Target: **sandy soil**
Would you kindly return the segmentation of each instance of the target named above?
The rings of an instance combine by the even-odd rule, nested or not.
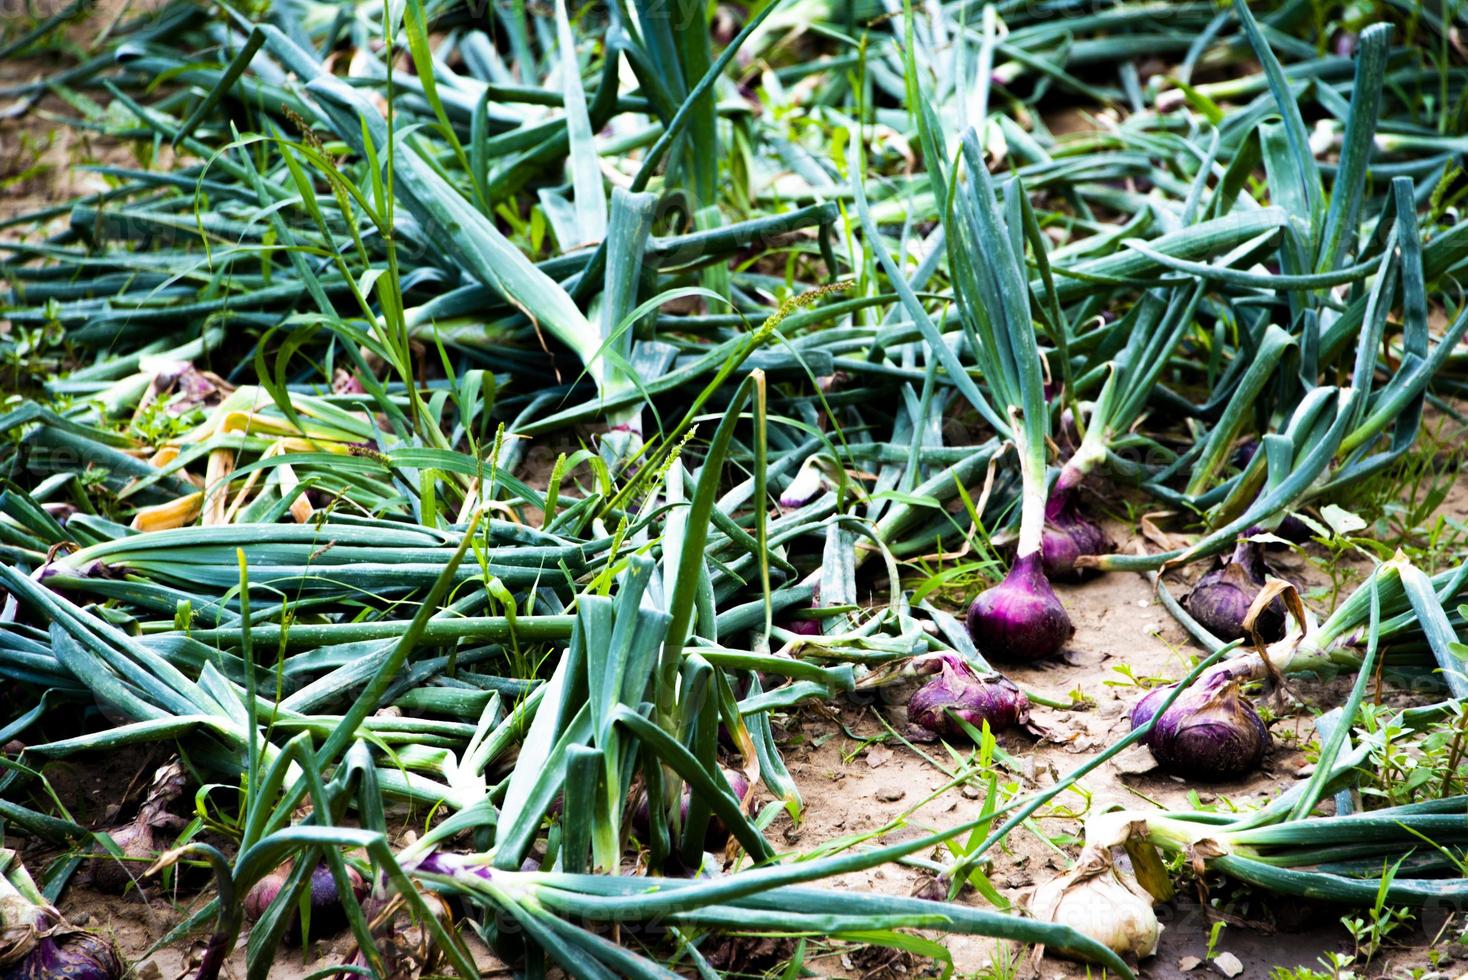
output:
[[[1011,775],[1022,791],[1043,790],[1129,731],[1126,713],[1139,691],[1118,668],[1128,668],[1135,677],[1175,678],[1186,672],[1192,653],[1185,633],[1158,603],[1147,580],[1136,574],[1109,574],[1078,586],[1056,586],[1078,630],[1060,662],[1005,671],[1021,687],[1062,703],[1077,688],[1095,702],[1079,710],[1034,709],[1033,718],[1054,733],[1044,741],[1016,731],[1001,735],[999,744],[1021,762]],[[861,747],[834,721],[810,711],[790,726],[793,745],[785,752],[788,766],[812,803],[801,828],[780,827],[790,845],[808,848],[838,837],[883,827],[949,781],[938,768],[898,742]],[[1108,762],[1056,801],[1052,817],[1043,809],[1034,824],[1052,840],[1079,834],[1082,815],[1112,807],[1187,807],[1190,785],[1157,771],[1146,749],[1133,749]],[[1033,832],[1016,832],[1002,849],[995,849],[988,876],[1010,902],[1023,903],[1035,886],[1068,865],[1060,850]],[[1234,937],[1276,927],[1264,922],[1226,930],[1218,949],[1233,951],[1249,968],[1245,976],[1266,976],[1268,966],[1310,964],[1327,948],[1344,950],[1337,937],[1313,930],[1274,942]],[[1278,737],[1261,774],[1239,783],[1197,788],[1203,803],[1226,799],[1241,807],[1266,798],[1296,777],[1304,762],[1303,754]],[[1147,976],[1181,975],[1174,964],[1185,956],[1203,956],[1211,926],[1195,902],[1182,901],[1165,916],[1164,948],[1143,968]],[[974,784],[942,793],[913,812],[909,828],[884,840],[918,833],[917,826],[935,830],[979,816],[984,804],[980,785]],[[990,940],[955,937],[944,941],[961,973],[984,971],[1003,959]],[[887,867],[856,877],[861,885],[883,893],[917,893],[929,876],[913,869]],[[893,726],[901,730],[902,708],[842,707],[840,723],[862,737],[879,737],[885,730],[872,711],[885,710]],[[1021,963],[1021,976],[1032,970],[1045,977],[1084,974],[1073,964],[1048,958],[1037,967]],[[1277,562],[1279,572],[1294,579],[1308,578],[1306,562],[1291,558]],[[1277,722],[1275,732],[1309,725],[1306,717]],[[1108,528],[1117,541],[1126,541],[1121,527]],[[983,899],[966,892],[963,900],[983,905]],[[942,759],[942,747],[922,747]]]

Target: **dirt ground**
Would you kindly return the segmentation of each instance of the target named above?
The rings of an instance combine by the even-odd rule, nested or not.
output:
[[[1177,678],[1195,650],[1141,575],[1107,574],[1081,585],[1056,587],[1078,630],[1060,661],[1006,672],[1026,690],[1063,703],[1078,688],[1094,703],[1077,711],[1036,707],[1032,717],[1052,733],[1044,740],[1017,731],[1003,734],[999,744],[1018,761],[1008,774],[1023,792],[1044,789],[1127,732],[1126,711],[1138,693],[1121,668],[1140,678]],[[893,690],[885,698],[813,706],[787,716],[780,728],[786,762],[808,804],[798,827],[782,815],[767,833],[777,848],[804,851],[906,820],[906,825],[872,841],[887,844],[976,817],[985,801],[975,787],[953,788],[923,802],[950,779],[931,761],[889,734],[879,717],[903,731],[905,691]],[[1156,770],[1146,749],[1131,750],[1102,766],[1057,801],[1057,815],[1043,809],[1035,824],[1060,847],[1031,832],[1017,831],[993,855],[986,874],[1008,901],[1022,905],[1036,885],[1065,867],[1066,836],[1077,837],[1084,815],[1112,806],[1188,808],[1192,791],[1201,803],[1245,807],[1263,801],[1309,772],[1297,741],[1311,738],[1310,712],[1304,707],[1273,722],[1273,745],[1261,773],[1231,784],[1192,785]],[[1275,967],[1314,967],[1327,951],[1350,953],[1352,941],[1338,922],[1345,909],[1266,897],[1255,915],[1230,917],[1212,951],[1237,956],[1244,978],[1267,978]],[[68,889],[61,906],[76,922],[111,933],[130,956],[140,955],[199,902],[146,890],[145,898],[102,895],[81,884]],[[1193,893],[1181,892],[1178,899],[1157,909],[1165,927],[1158,955],[1140,964],[1143,977],[1219,976],[1208,964],[1184,969],[1205,957],[1214,920]],[[1051,957],[1033,963],[1027,953],[980,937],[935,937],[949,950],[959,976],[1087,977],[1086,967]],[[929,964],[882,950],[810,950],[808,966],[822,976],[892,977],[924,975]],[[1444,923],[1437,919],[1395,936],[1365,976],[1405,977],[1426,965],[1426,949]],[[896,895],[929,894],[931,876],[918,868],[890,865],[845,878],[837,885]],[[299,980],[351,951],[348,935],[313,942],[308,950],[283,953],[271,976]],[[141,980],[173,980],[187,976],[202,950],[202,940],[149,954],[136,965]],[[1270,560],[1277,573],[1302,585],[1321,585],[1325,579],[1315,564],[1297,555],[1274,553]],[[1306,705],[1333,705],[1343,700],[1349,678],[1291,688]],[[1468,972],[1468,950],[1439,948],[1442,976]],[[1439,512],[1468,521],[1468,485],[1459,484]],[[742,974],[758,973],[758,947],[741,950]],[[509,972],[485,950],[480,949],[486,977]],[[114,768],[113,780],[149,771],[156,760],[137,759],[130,774]],[[952,768],[940,745],[916,748]],[[98,796],[119,796],[126,786],[97,784]],[[1107,529],[1126,548],[1135,547],[1119,524]],[[967,891],[959,901],[985,906],[983,898]],[[242,976],[242,949],[231,962],[235,976]],[[789,948],[772,948],[770,966]],[[1175,595],[1185,590],[1187,581],[1171,583]],[[85,759],[71,763],[89,774]]]
[[[1014,776],[1024,791],[1043,790],[1129,732],[1127,712],[1140,693],[1118,668],[1140,677],[1176,679],[1188,670],[1187,657],[1198,653],[1141,575],[1114,573],[1077,586],[1056,586],[1077,630],[1059,662],[1004,671],[1020,687],[1063,703],[1076,688],[1095,701],[1081,710],[1034,709],[1032,717],[1054,733],[1055,742],[1012,731],[999,737],[1000,745],[1022,762]],[[805,823],[785,836],[791,844],[807,848],[841,836],[882,827],[949,780],[935,766],[899,744],[860,748],[835,722],[807,713],[796,723],[805,743],[786,750],[787,765],[811,803]],[[1157,770],[1146,748],[1133,748],[1100,767],[1056,801],[1068,815],[1035,818],[1046,837],[1079,836],[1083,814],[1113,807],[1187,809],[1194,790],[1204,805],[1226,800],[1241,808],[1266,800],[1308,771],[1292,736],[1310,737],[1310,714],[1303,712],[1273,724],[1274,743],[1262,771],[1252,778],[1228,784],[1192,785]],[[1267,977],[1272,967],[1313,966],[1326,951],[1350,952],[1349,938],[1337,923],[1342,911],[1323,907],[1280,921],[1235,922],[1226,927],[1214,952],[1231,952],[1244,964],[1243,977]],[[1187,957],[1205,958],[1212,921],[1192,895],[1158,909],[1165,928],[1157,956],[1140,964],[1147,977],[1207,976],[1206,966],[1184,973]],[[1068,865],[1057,849],[1034,833],[1016,831],[1003,848],[995,848],[989,877],[1009,901],[1022,904],[1037,885]],[[979,816],[985,800],[973,788],[948,791],[915,810],[907,833],[939,829]],[[986,973],[1007,958],[989,939],[954,937],[944,939],[959,973]],[[914,894],[928,877],[915,869],[886,867],[856,878],[864,888],[895,894]],[[1048,956],[1040,963],[1018,962],[1018,976],[1086,977],[1084,967]],[[868,707],[843,711],[844,725],[863,737],[877,736],[884,730]],[[1277,573],[1298,583],[1315,578],[1315,569],[1301,558],[1272,558]],[[1468,517],[1468,493],[1461,493],[1453,506]],[[1123,528],[1113,525],[1107,531],[1129,548]],[[1401,951],[1403,963],[1420,958],[1411,950]],[[967,892],[962,900],[984,905],[983,899]],[[900,731],[901,709],[888,712]],[[1338,684],[1328,704],[1343,699]],[[1187,587],[1172,582],[1175,596]]]
[[[1062,703],[1077,689],[1093,702],[1083,710],[1034,709],[1034,719],[1053,733],[1053,741],[1013,732],[1001,736],[1001,746],[1020,761],[1010,776],[1022,791],[1042,789],[1126,733],[1126,711],[1138,692],[1119,667],[1139,677],[1177,678],[1197,651],[1156,599],[1150,584],[1142,575],[1108,574],[1078,586],[1057,586],[1078,631],[1059,662],[1007,671],[1020,686]],[[768,832],[776,847],[803,851],[907,817],[907,826],[880,839],[889,842],[977,816],[984,801],[974,788],[953,789],[921,802],[949,780],[938,767],[901,742],[887,738],[878,713],[902,731],[901,692],[893,692],[888,704],[850,701],[798,711],[782,722],[786,761],[808,804],[798,827],[782,816]],[[101,181],[75,165],[97,161],[134,165],[135,149],[58,128],[49,115],[64,108],[52,97],[21,113],[0,113],[0,219],[102,187]],[[110,933],[136,965],[139,980],[172,980],[188,975],[202,950],[202,940],[142,954],[195,906],[198,898],[174,897],[149,889],[140,897],[115,898],[76,884],[63,895],[62,908],[75,924]],[[1271,915],[1230,922],[1214,948],[1238,956],[1245,978],[1266,978],[1274,967],[1314,966],[1326,951],[1350,952],[1350,939],[1338,923],[1343,909],[1285,902]],[[1145,749],[1134,749],[1100,768],[1058,801],[1070,815],[1037,815],[1037,827],[1052,838],[1079,835],[1081,815],[1117,804],[1131,808],[1188,806],[1191,786],[1155,770]],[[1271,796],[1307,772],[1295,738],[1310,738],[1310,713],[1304,709],[1273,723],[1274,744],[1263,772],[1246,782],[1198,788],[1200,802],[1248,806]],[[1159,911],[1166,926],[1158,956],[1142,964],[1143,976],[1221,976],[1207,963],[1185,972],[1191,958],[1202,959],[1208,949],[1211,919],[1190,893]],[[1036,885],[1064,866],[1063,850],[1029,831],[1019,831],[993,857],[988,875],[1008,901],[1021,904]],[[1031,963],[1026,952],[1002,948],[988,939],[943,938],[960,975],[1087,977],[1086,967],[1051,958]],[[807,965],[821,975],[879,977],[921,975],[925,962],[845,947],[829,952],[812,950]],[[1425,964],[1424,950],[1441,923],[1428,923],[1379,956],[1368,974],[1402,976]],[[336,961],[351,947],[348,937],[317,940],[306,951],[284,955],[271,976],[296,980]],[[895,895],[922,893],[929,877],[917,868],[888,866],[848,878],[840,884]],[[1276,571],[1301,584],[1321,584],[1320,570],[1299,556],[1273,554]],[[102,805],[121,794],[134,775],[114,766],[107,783],[77,789]],[[0,83],[31,78],[47,65],[13,60],[0,66]],[[1440,512],[1468,521],[1468,484],[1459,483]],[[1340,687],[1296,689],[1307,703],[1339,703]],[[1107,528],[1124,550],[1136,547],[1126,527]],[[485,975],[508,972],[482,950]],[[1461,964],[1447,975],[1463,974],[1468,951],[1444,950]],[[123,6],[112,0],[98,11],[103,23]],[[950,767],[942,746],[924,746],[923,751]],[[228,966],[229,975],[243,977],[242,950]],[[984,903],[968,892],[960,901]],[[1176,595],[1187,583],[1173,582]]]

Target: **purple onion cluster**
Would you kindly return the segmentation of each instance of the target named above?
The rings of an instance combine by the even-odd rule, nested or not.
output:
[[[311,929],[317,932],[333,932],[346,923],[345,899],[339,892],[329,867],[323,861],[312,871],[307,888],[311,910]],[[292,865],[287,863],[256,883],[245,896],[243,907],[245,918],[252,923],[260,918],[282,889],[292,869]],[[365,881],[355,869],[348,865],[346,870],[353,892],[353,900],[360,901],[368,891]],[[293,928],[285,934],[292,939],[298,938]]]

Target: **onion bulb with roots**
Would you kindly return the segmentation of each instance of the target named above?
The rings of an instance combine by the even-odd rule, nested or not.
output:
[[[1248,638],[1244,623],[1250,608],[1264,585],[1268,570],[1263,560],[1261,545],[1241,537],[1232,555],[1201,579],[1183,601],[1188,613],[1210,632],[1224,642]],[[1284,637],[1286,624],[1286,609],[1283,600],[1276,598],[1260,611],[1255,621],[1255,629],[1265,642],[1275,642]]]
[[[1162,928],[1153,909],[1153,899],[1132,875],[1115,866],[1110,847],[1087,845],[1070,871],[1039,886],[1030,900],[1030,909],[1036,919],[1070,927],[1121,955],[1140,959],[1152,956],[1156,951]]]
[[[1053,590],[1043,571],[1040,549],[1018,557],[1003,581],[979,594],[970,607],[967,618],[968,631],[982,653],[995,660],[1016,663],[1031,662],[1052,656],[1059,651],[1075,632],[1072,622]]]
[[[1214,669],[1181,694],[1161,716],[1143,740],[1162,769],[1175,775],[1195,780],[1218,781],[1237,779],[1254,771],[1261,764],[1271,741],[1266,725],[1238,689],[1245,678],[1228,669]],[[1130,726],[1135,730],[1151,719],[1171,688],[1157,688],[1140,699],[1130,711]]]
[[[936,655],[938,675],[916,691],[908,701],[909,737],[919,741],[932,741],[940,737],[964,738],[967,734],[957,718],[980,730],[986,721],[993,733],[1027,722],[1030,702],[1024,692],[1002,675],[995,673],[981,675],[964,659],[954,654]]]

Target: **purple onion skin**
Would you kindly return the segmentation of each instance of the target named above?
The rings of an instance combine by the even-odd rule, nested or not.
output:
[[[727,844],[731,833],[717,814],[711,814],[705,833],[704,850],[712,852],[722,851]],[[648,834],[651,826],[649,803],[644,793],[640,802],[633,812],[632,821],[633,829],[643,835]],[[743,774],[733,770],[721,769],[736,799],[742,802],[748,794],[750,786]],[[680,822],[688,820],[691,798],[691,788],[684,783],[680,804]]]
[[[1036,551],[1018,558],[1003,581],[979,594],[969,609],[967,620],[969,633],[981,651],[989,658],[1011,663],[1027,663],[1050,657],[1059,651],[1074,633],[1074,626],[1044,575],[1040,553]]]
[[[175,761],[156,770],[148,794],[132,821],[108,831],[110,836],[128,862],[118,860],[99,847],[93,849],[97,859],[90,867],[91,884],[100,890],[121,895],[162,849],[159,839],[161,831],[181,828],[185,822],[171,813],[168,809],[183,793],[188,783],[183,770]]]
[[[213,980],[218,977],[232,945],[228,936],[220,932],[215,932],[209,939],[195,975],[195,980]]]
[[[1133,731],[1141,727],[1154,716],[1162,700],[1175,685],[1166,685],[1149,691],[1133,705],[1128,715],[1130,726]],[[1151,739],[1149,734],[1144,743]]]
[[[311,874],[307,888],[311,909],[311,930],[318,933],[337,931],[346,922],[345,907],[329,868],[324,862],[317,865]],[[244,897],[243,909],[246,920],[252,922],[257,921],[280,892],[292,869],[286,864],[255,884]],[[360,901],[366,894],[367,888],[363,878],[348,865],[347,873],[356,900]],[[298,939],[298,919],[293,917],[285,936],[292,941]]]
[[[449,852],[435,851],[421,860],[416,867],[420,870],[452,877],[456,876],[473,875],[488,880],[493,880],[494,870],[482,864],[469,864],[464,859],[464,855]]]
[[[1099,526],[1082,515],[1077,508],[1072,507],[1047,519],[1042,532],[1041,555],[1045,574],[1052,579],[1080,581],[1095,574],[1095,570],[1077,567],[1077,559],[1082,556],[1106,554],[1114,550],[1114,544]]]
[[[1292,544],[1303,545],[1314,539],[1315,532],[1299,518],[1292,513],[1284,517],[1273,533]],[[1276,544],[1275,548],[1284,547]]]
[[[1259,449],[1259,442],[1254,439],[1248,439],[1235,448],[1231,456],[1231,462],[1234,467],[1241,470],[1247,467]]]
[[[42,504],[43,510],[51,516],[60,526],[65,527],[68,521],[77,511],[77,507],[71,504],[62,502],[50,502]]]
[[[779,624],[785,629],[800,636],[820,636],[824,634],[820,620],[800,619],[790,619]]]
[[[1082,438],[1072,410],[1067,408],[1063,410],[1059,419],[1055,435],[1055,441],[1062,449],[1073,450],[1080,445]]]
[[[1046,503],[1041,549],[1044,572],[1049,579],[1081,581],[1095,571],[1077,567],[1076,562],[1080,556],[1105,554],[1114,550],[1114,544],[1100,527],[1084,515],[1078,505],[1077,492],[1084,475],[1067,466],[1061,472]]]
[[[1264,583],[1266,570],[1260,545],[1241,538],[1232,556],[1202,578],[1184,600],[1185,607],[1192,616],[1211,633],[1225,642],[1247,638],[1244,622],[1249,609]],[[1285,635],[1286,611],[1283,601],[1276,597],[1256,618],[1255,629],[1265,642],[1275,642]]]
[[[801,618],[802,613],[818,605],[820,600],[818,587],[813,590],[809,603],[787,609],[784,618],[777,621],[777,625],[796,634],[806,636],[823,636],[823,626],[821,620]]]
[[[1181,695],[1161,716],[1144,740],[1160,767],[1168,773],[1190,779],[1214,782],[1241,778],[1259,767],[1271,742],[1269,731],[1251,704],[1239,693],[1239,681],[1224,670],[1205,677]],[[1149,692],[1132,707],[1129,718],[1133,731],[1151,719],[1172,687],[1162,687]]]
[[[125,864],[99,848],[97,861],[91,868],[90,882],[99,890],[114,894],[122,894],[132,882],[134,875],[129,873],[134,867],[139,874],[156,855],[157,849],[153,828],[140,820],[108,832],[126,858],[134,859]]]
[[[1006,678],[999,674],[979,675],[970,664],[958,656],[945,654],[941,658],[941,673],[913,694],[907,707],[912,737],[927,742],[939,737],[964,738],[967,734],[954,716],[981,730],[985,721],[995,733],[1026,722],[1029,714],[1029,701],[1025,694]]]
[[[109,941],[89,931],[59,932],[41,939],[26,957],[19,962],[0,968],[0,980],[120,980],[127,972],[117,951]]]

